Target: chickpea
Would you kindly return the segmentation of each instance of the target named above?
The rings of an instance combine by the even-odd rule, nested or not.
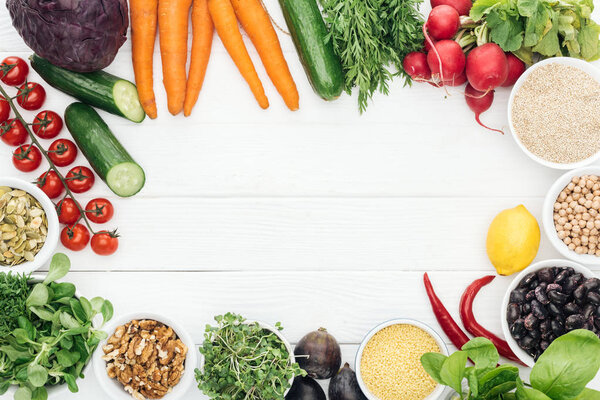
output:
[[[568,246],[569,249],[571,250],[575,250],[576,247],[574,243],[570,243]]]

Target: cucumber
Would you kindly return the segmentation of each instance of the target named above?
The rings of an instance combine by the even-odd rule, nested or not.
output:
[[[83,103],[73,103],[65,109],[65,123],[78,146],[100,178],[105,181],[109,188],[117,195],[123,197],[129,197],[139,192],[145,184],[145,174],[143,170],[133,159],[109,129],[107,125],[93,108]]]
[[[314,91],[325,100],[333,100],[339,97],[344,87],[344,74],[339,57],[335,54],[332,42],[326,38],[329,33],[317,4],[315,0],[279,0],[284,16],[300,58]]]
[[[54,65],[34,53],[30,58],[32,68],[49,84],[59,90],[87,104],[138,123],[145,119],[145,113],[140,103],[136,87],[132,82],[125,80],[103,71],[99,71],[88,73],[81,73],[70,71]]]

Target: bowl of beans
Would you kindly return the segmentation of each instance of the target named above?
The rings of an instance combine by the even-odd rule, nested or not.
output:
[[[355,366],[358,383],[365,396],[370,400],[439,400],[445,391],[444,386],[439,385],[429,376],[420,363],[420,359],[423,354],[429,352],[438,352],[448,356],[448,350],[444,341],[434,330],[424,323],[411,319],[395,319],[383,323],[372,329],[362,341],[356,356]]]
[[[555,339],[575,329],[588,329],[600,335],[600,280],[587,268],[570,260],[550,259],[533,264],[518,274],[510,284],[502,303],[501,318],[503,333],[510,347],[521,361],[532,367],[537,359]]]
[[[542,222],[546,234],[554,248],[567,258],[585,265],[600,265],[600,166],[591,166],[570,171],[557,179],[547,194],[543,205]]]

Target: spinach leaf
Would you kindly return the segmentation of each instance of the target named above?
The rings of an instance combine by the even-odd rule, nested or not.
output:
[[[519,371],[517,367],[505,364],[491,370],[479,379],[479,394],[486,395],[494,390],[498,386],[502,385],[508,382],[514,383],[519,376]],[[514,388],[515,386],[511,387]]]
[[[465,371],[465,376],[466,376],[469,388],[469,398],[477,398],[479,394],[479,389],[478,391],[479,383],[478,378],[474,367],[468,367]]]
[[[498,364],[499,358],[499,353],[491,341],[483,337],[479,337],[471,340],[462,347],[463,351],[467,352],[468,358],[474,362],[476,369],[494,368]]]
[[[580,394],[575,400],[599,400],[600,398],[600,392],[592,389],[586,388]]]
[[[462,351],[457,351],[448,357],[444,362],[440,371],[440,377],[445,384],[453,389],[458,393],[462,393],[462,382],[465,376],[465,370],[468,357],[466,352]]]
[[[516,384],[517,384],[516,389],[516,396],[517,400],[552,400],[547,396],[543,393],[535,389],[531,388],[526,388],[520,378],[518,378]]]
[[[444,384],[444,383],[440,375],[440,373],[443,364],[448,357],[444,355],[439,353],[424,353],[421,358],[421,363],[426,372],[434,379],[437,383]]]
[[[50,283],[62,278],[69,272],[70,268],[70,260],[65,254],[61,253],[56,253],[52,258],[49,268],[48,274],[43,282],[46,285],[50,284]]]

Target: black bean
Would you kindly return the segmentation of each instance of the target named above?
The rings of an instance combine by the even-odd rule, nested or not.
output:
[[[543,352],[544,351],[549,347],[550,343],[548,341],[544,340],[543,339],[540,343],[540,348]]]
[[[531,313],[531,304],[529,303],[524,303],[521,308],[522,314],[525,315]]]
[[[521,307],[517,304],[515,303],[511,303],[508,305],[507,312],[507,322],[510,324],[514,323],[520,316],[521,310],[520,311]]]
[[[562,284],[563,288],[562,292],[570,295],[578,285],[575,279],[571,276],[570,275]]]
[[[558,291],[554,290],[551,291],[547,293],[548,297],[551,302],[558,305],[562,305],[566,304],[569,299],[568,295]]]
[[[590,292],[587,293],[586,300],[591,303],[595,305],[600,305],[600,295],[599,293],[590,291]]]
[[[525,301],[530,301],[534,299],[535,299],[535,290],[530,290],[525,296]]]
[[[598,306],[595,312],[595,316],[599,318],[600,318],[600,306]]]
[[[556,276],[554,282],[560,284],[568,278],[569,274],[567,270],[563,270],[558,274]]]
[[[538,301],[542,304],[548,304],[550,301],[546,293],[544,288],[540,285],[535,290],[535,296]]]
[[[550,321],[551,320],[547,319],[542,321],[541,321],[538,328],[542,334],[543,334],[550,331],[551,330]]]
[[[565,322],[565,328],[569,331],[582,328],[586,321],[582,314],[574,314],[567,317],[567,318]]]
[[[574,290],[573,295],[576,300],[580,300],[580,301],[584,299],[587,293],[587,289],[584,285],[580,285]]]
[[[525,328],[524,321],[523,319],[517,319],[510,327],[510,332],[514,339],[518,340],[524,336],[525,336],[527,332]]]
[[[530,290],[534,290],[539,284],[539,282],[537,278],[537,277],[530,283],[529,288]]]
[[[583,285],[585,286],[588,291],[594,291],[600,288],[600,279],[596,278],[590,278],[586,280]]]
[[[512,291],[510,295],[510,302],[520,304],[525,302],[525,297],[528,290],[523,288],[524,289],[517,289]]]
[[[536,279],[536,275],[537,276],[535,272],[531,272],[524,277],[519,284],[520,289],[521,288],[524,288],[529,287],[529,286],[534,279]]]
[[[572,302],[568,303],[563,307],[564,312],[568,315],[579,313],[581,310],[581,309],[576,303]]]
[[[582,316],[583,314],[584,318],[589,318],[594,315],[595,307],[593,304],[588,304],[583,308],[582,312]]]
[[[539,320],[533,313],[528,315],[527,315],[524,320],[524,326],[526,330],[530,331],[538,328],[539,324]]]
[[[600,318],[596,318],[595,321],[595,326],[599,331],[600,329]]]
[[[537,277],[540,282],[550,283],[554,281],[554,273],[552,269],[550,268],[543,268],[537,272]]]
[[[541,338],[541,334],[540,330],[536,329],[529,332],[529,336],[530,336],[537,341],[539,341]]]
[[[556,283],[550,283],[546,288],[546,292],[548,292],[554,290],[561,292],[562,290],[562,286]]]
[[[563,312],[561,308],[560,308],[556,305],[552,303],[550,303],[547,307],[547,309],[550,315],[555,316],[559,316],[563,315]]]
[[[551,328],[553,333],[557,338],[557,336],[561,336],[564,332],[564,325],[558,320],[556,319],[551,321]],[[552,337],[548,338],[551,339],[551,338]]]
[[[531,349],[535,344],[535,339],[529,336],[526,336],[524,337],[518,341],[519,346],[524,349]]]

